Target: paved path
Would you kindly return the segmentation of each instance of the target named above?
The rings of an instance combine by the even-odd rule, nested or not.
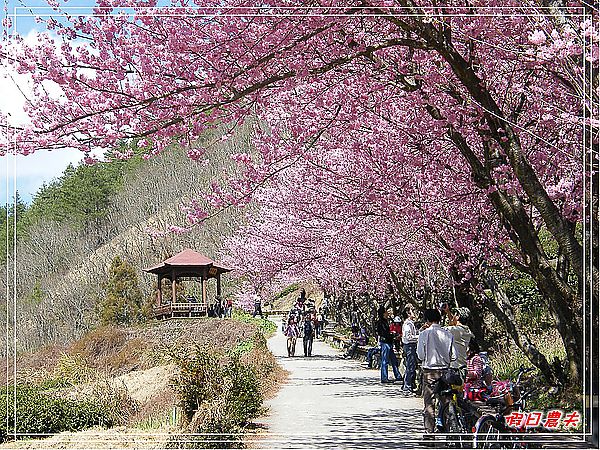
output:
[[[260,448],[310,448],[414,448],[422,432],[422,398],[404,397],[400,392],[401,386],[394,384],[382,385],[379,381],[379,371],[366,369],[356,360],[345,360],[340,358],[341,353],[325,343],[315,340],[313,347],[313,357],[303,358],[302,339],[298,340],[295,357],[287,358],[286,340],[280,330],[269,340],[268,345],[282,366],[290,373],[288,381],[274,398],[267,403],[271,414],[262,420],[268,428],[268,433],[253,446]]]

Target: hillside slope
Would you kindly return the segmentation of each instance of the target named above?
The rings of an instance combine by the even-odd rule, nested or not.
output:
[[[36,352],[19,356],[17,360],[17,380],[20,385],[49,385],[48,381],[60,379],[68,387],[60,392],[60,397],[79,398],[97,394],[100,388],[102,395],[118,392],[119,405],[123,410],[124,421],[120,426],[104,429],[98,427],[78,432],[64,432],[45,439],[3,443],[2,448],[164,448],[182,432],[189,432],[181,405],[180,389],[187,389],[176,357],[205,347],[217,359],[233,352],[256,373],[262,398],[270,396],[286,375],[267,348],[258,321],[244,323],[234,319],[197,319],[158,322],[132,327],[102,327],[86,334],[82,338],[67,345],[47,347]],[[7,361],[2,361],[1,380],[8,385],[14,383],[13,366],[6,372]],[[50,389],[47,395],[54,395]]]
[[[198,145],[206,148],[206,158],[210,158],[210,164],[190,160],[184,150],[173,148],[144,163],[137,169],[127,174],[119,191],[111,197],[106,217],[88,224],[86,229],[79,229],[67,221],[62,223],[45,220],[33,225],[17,244],[17,259],[0,268],[0,291],[11,293],[8,298],[0,298],[7,308],[0,308],[0,330],[11,334],[17,330],[16,349],[9,348],[8,353],[31,351],[48,344],[63,344],[79,337],[98,321],[96,305],[104,293],[102,288],[110,263],[117,256],[133,265],[139,273],[139,286],[147,297],[151,295],[155,278],[141,272],[143,268],[153,265],[186,248],[192,248],[213,258],[218,258],[222,248],[223,239],[231,234],[243,218],[241,212],[230,207],[184,235],[169,233],[161,237],[152,237],[147,229],[168,230],[170,225],[186,225],[186,218],[181,206],[196,198],[202,198],[202,193],[210,190],[211,182],[235,173],[236,167],[230,157],[232,153],[251,152],[252,123],[240,125],[227,141],[220,138],[224,130],[209,133]],[[226,295],[231,277],[225,277],[223,286]],[[13,263],[16,274],[16,285],[12,283]],[[213,295],[214,286],[209,286],[209,295]],[[0,350],[0,355],[5,355],[5,347]],[[17,295],[13,302],[12,291]]]
[[[300,295],[301,289],[304,289],[306,293],[306,297],[315,301],[315,305],[317,309],[321,306],[324,296],[324,292],[316,283],[305,282],[293,284],[290,288],[284,290],[269,301],[272,309],[277,310],[289,311],[293,306]]]

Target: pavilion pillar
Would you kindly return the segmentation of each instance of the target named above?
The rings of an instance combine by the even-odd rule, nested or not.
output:
[[[172,280],[172,303],[175,303],[176,301],[176,280],[175,271],[172,271],[172,276],[171,274]]]
[[[206,270],[204,270],[202,274],[201,282],[202,286],[202,301],[203,305],[207,305],[207,299],[206,282],[207,284]]]
[[[158,274],[157,294],[157,306],[159,306],[159,308],[162,304],[162,278],[161,274]]]
[[[218,273],[216,279],[216,294],[218,299],[221,300],[221,294],[222,296],[221,287],[221,282],[220,273]]]

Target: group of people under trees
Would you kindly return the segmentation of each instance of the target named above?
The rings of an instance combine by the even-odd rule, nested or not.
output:
[[[314,300],[306,297],[306,292],[303,288],[294,306],[290,311],[288,317],[283,319],[282,330],[287,339],[287,352],[289,357],[295,356],[296,343],[298,338],[302,336],[303,344],[304,356],[308,357],[312,356],[312,348],[314,337],[318,338],[325,324],[324,316],[320,309],[317,311]]]
[[[417,313],[413,305],[407,305],[403,311],[403,321],[397,316],[390,325],[388,310],[382,306],[378,309],[378,318],[376,324],[376,330],[379,340],[379,346],[368,350],[366,365],[371,368],[374,353],[381,352],[381,383],[403,382],[402,391],[410,396],[415,394],[416,371],[419,360],[422,372],[421,385],[424,404],[424,426],[427,433],[433,433],[440,424],[434,413],[435,384],[452,370],[465,384],[465,389],[474,400],[492,389],[491,371],[486,352],[481,352],[468,325],[471,315],[468,308],[459,307],[454,314],[445,302],[437,309],[426,309],[423,313],[423,325],[416,325]],[[400,373],[398,361],[393,348],[402,347],[406,366],[404,376]],[[388,365],[392,366],[395,380],[388,379]],[[440,326],[444,316],[446,317],[447,326]]]
[[[233,301],[229,298],[224,300],[218,296],[213,303],[208,305],[207,312],[207,317],[224,318],[231,318],[233,309]],[[187,300],[189,302],[195,302],[195,297],[188,297]],[[194,298],[194,300],[191,299]]]
[[[420,363],[422,373],[421,384],[424,406],[424,426],[427,433],[432,433],[440,426],[434,412],[434,388],[437,382],[450,371],[455,372],[465,384],[465,389],[474,400],[492,389],[491,371],[486,352],[481,352],[468,325],[472,315],[468,308],[460,307],[453,313],[447,304],[443,303],[436,309],[427,309],[422,312],[422,323],[417,323],[419,316],[414,305],[406,305],[402,312],[402,318],[397,316],[390,322],[390,311],[383,306],[378,307],[375,328],[378,343],[367,351],[366,366],[372,369],[374,356],[380,353],[380,380],[383,384],[398,382],[403,384],[402,391],[405,395],[416,395],[417,368]],[[297,339],[302,337],[304,356],[308,357],[312,355],[313,339],[319,335],[326,321],[321,309],[317,310],[312,300],[307,298],[303,289],[299,297],[282,325],[282,329],[287,339],[288,356],[294,356]],[[367,345],[369,338],[366,327],[353,323],[349,347],[343,357],[352,359],[356,356],[359,347]],[[398,358],[395,352],[402,352],[405,363],[404,376],[400,371]],[[389,378],[389,366],[392,367],[394,379]],[[441,325],[442,321],[446,322],[445,326]]]

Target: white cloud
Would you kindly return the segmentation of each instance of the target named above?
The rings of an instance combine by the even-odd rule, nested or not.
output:
[[[25,104],[25,99],[23,94],[19,88],[23,89],[25,93],[31,91],[27,81],[23,76],[7,73],[6,68],[2,65],[2,75],[0,78],[0,92],[2,92],[2,97],[0,100],[0,111],[9,116],[8,120],[13,125],[24,125],[28,120],[23,108]]]
[[[0,171],[0,201],[4,202],[11,201],[14,194],[15,184],[16,178],[16,188],[19,192],[21,196],[26,202],[30,201],[33,195],[44,183],[48,184],[53,179],[60,176],[69,163],[76,165],[83,157],[82,153],[75,151],[65,151],[39,151],[27,156],[18,155],[16,156],[5,156],[1,158]]]
[[[0,202],[11,201],[14,194],[15,178],[17,189],[25,201],[30,201],[31,197],[42,185],[61,175],[68,164],[77,164],[84,157],[80,151],[65,149],[50,151],[39,151],[27,156],[19,155],[15,157],[10,155],[0,158]],[[9,122],[13,125],[22,126],[28,123],[29,119],[24,110],[26,98],[31,95],[32,89],[31,78],[27,75],[19,74],[1,65],[0,90],[3,94],[0,98],[0,111],[9,116]],[[53,95],[59,96],[61,92],[58,86],[44,86]],[[33,29],[25,38],[26,43],[32,43],[36,38],[37,34]],[[102,152],[92,151],[92,155],[100,159]],[[54,35],[53,40],[58,43]]]

